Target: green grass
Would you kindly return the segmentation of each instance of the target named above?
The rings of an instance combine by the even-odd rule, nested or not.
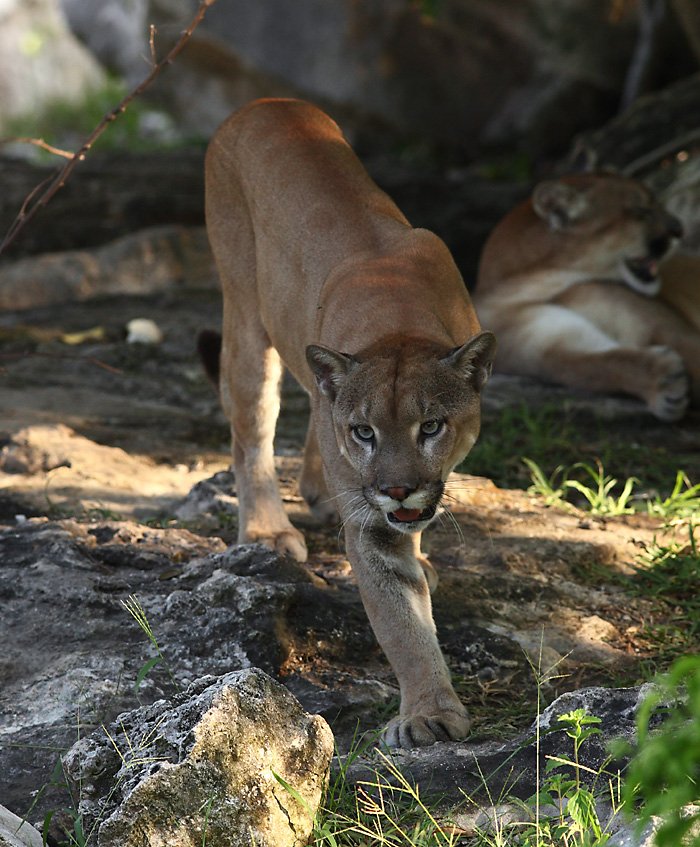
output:
[[[698,473],[698,453],[669,450],[665,443],[656,444],[649,422],[641,418],[611,427],[609,421],[567,404],[546,403],[532,407],[522,403],[485,414],[478,442],[458,470],[492,479],[499,487],[527,489],[531,483],[530,474],[522,462],[522,457],[529,457],[549,477],[557,467],[569,468],[580,462],[594,468],[600,463],[610,475],[622,480],[632,477],[643,477],[643,483],[635,489],[635,494],[652,502],[662,493],[671,489],[679,467],[688,468],[690,477]]]
[[[40,112],[16,118],[9,122],[6,137],[27,137],[40,139],[59,148],[69,147],[68,153],[78,148],[105,116],[115,108],[129,92],[125,83],[117,78],[108,78],[104,85],[90,92],[79,102],[70,99],[58,100],[48,105]],[[183,144],[188,139],[180,139],[173,133],[173,142],[164,142],[160,134],[151,134],[144,132],[144,117],[156,111],[142,99],[135,98],[124,112],[120,114],[94,144],[93,150],[122,152],[126,150],[143,151],[162,149]],[[55,155],[35,148],[37,159],[52,163],[56,161]]]
[[[475,847],[603,847],[609,836],[597,815],[596,800],[604,795],[616,811],[619,804],[620,774],[607,771],[607,759],[596,772],[580,764],[580,750],[598,731],[599,718],[579,709],[558,717],[558,724],[571,741],[571,754],[548,758],[536,792],[525,802],[511,798],[505,793],[495,800],[491,797],[487,778],[482,775],[485,802],[466,796],[453,812],[425,800],[418,786],[409,781],[389,753],[369,750],[367,741],[351,750],[347,757],[340,758],[315,822],[312,847],[400,847],[454,847],[467,844]],[[359,757],[373,757],[374,765],[368,777],[353,784],[348,777],[350,766]],[[453,823],[464,818],[453,813],[463,810],[483,810],[484,814],[470,816],[480,821],[480,826],[467,829]],[[535,743],[539,751],[539,733]]]
[[[356,747],[351,754],[339,761],[339,767],[329,786],[323,805],[316,817],[312,842],[313,847],[364,847],[371,844],[380,847],[452,847],[458,843],[459,834],[448,822],[439,820],[429,804],[422,798],[419,787],[412,785],[404,776],[388,754],[375,750],[378,766],[371,777],[352,785],[348,778],[349,765],[367,748]]]
[[[580,437],[580,432],[567,410],[553,404],[532,408],[523,403],[518,406],[510,406],[500,410],[493,419],[484,421],[479,438],[466,460],[457,470],[487,477],[501,487],[526,487],[527,475],[522,466],[521,458],[525,455],[530,456],[540,465],[551,466],[556,462],[572,463],[581,457],[577,447]]]
[[[593,464],[577,462],[569,466],[559,465],[548,475],[534,460],[524,456],[522,461],[529,471],[531,482],[528,492],[541,498],[545,504],[566,509],[576,505],[597,516],[617,516],[642,512],[663,520],[676,520],[691,519],[693,515],[700,514],[700,484],[693,485],[684,471],[676,471],[674,486],[665,497],[657,493],[650,497],[648,489],[634,490],[642,484],[637,477],[628,477],[622,481],[608,473],[599,459]]]
[[[682,654],[700,651],[700,549],[695,534],[697,526],[690,520],[684,527],[688,536],[687,541],[673,539],[665,541],[657,540],[640,555],[636,566],[635,575],[628,588],[631,593],[656,601],[659,611],[658,620],[647,624],[644,635],[655,656],[655,662],[662,667]]]

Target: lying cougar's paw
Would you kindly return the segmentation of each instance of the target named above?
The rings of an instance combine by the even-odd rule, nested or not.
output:
[[[682,359],[676,352],[665,346],[656,346],[649,349],[653,356],[653,368],[651,377],[653,381],[652,392],[649,401],[649,408],[655,416],[664,421],[671,422],[679,420],[685,414],[689,401],[690,383]]]
[[[397,716],[390,721],[383,733],[382,738],[388,747],[394,747],[411,748],[430,745],[438,741],[455,741],[462,740],[468,735],[471,723],[465,709],[464,712],[446,711],[436,714],[416,714],[408,716]]]
[[[254,533],[248,533],[245,539],[246,543],[259,543],[273,550],[281,555],[288,555],[299,562],[306,562],[308,557],[307,549],[303,534],[293,528],[272,534]]]

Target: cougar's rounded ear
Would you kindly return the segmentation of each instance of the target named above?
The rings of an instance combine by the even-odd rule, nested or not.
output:
[[[309,345],[306,349],[306,359],[315,377],[318,388],[326,396],[334,400],[343,381],[358,362],[353,356],[337,352],[319,345]]]
[[[483,331],[472,338],[463,345],[454,349],[445,357],[441,361],[453,368],[479,392],[488,379],[491,373],[492,365],[496,350],[496,339],[493,333],[487,331]]]
[[[588,202],[584,191],[566,182],[559,180],[548,180],[538,184],[533,191],[532,204],[535,212],[547,225],[552,231],[561,231],[584,216],[588,207]]]

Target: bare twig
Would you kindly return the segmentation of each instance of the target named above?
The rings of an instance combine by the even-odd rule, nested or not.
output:
[[[163,59],[155,64],[150,72],[117,106],[104,116],[80,148],[55,175],[39,184],[25,199],[19,212],[0,245],[0,256],[30,221],[34,218],[39,209],[46,205],[65,184],[80,161],[83,161],[96,141],[113,121],[123,114],[134,99],[141,95],[166,66],[172,63],[182,50],[210,7],[215,4],[216,0],[200,0],[197,12],[178,40]],[[153,43],[155,32],[151,27],[150,41],[152,54],[154,54]]]
[[[31,144],[47,151],[52,154],[66,158],[72,158],[74,154],[70,151],[63,150],[48,143],[42,139],[26,137],[6,137],[0,139],[0,146],[12,143],[18,143]]]
[[[151,24],[149,30],[149,46],[152,66],[157,65],[157,56],[155,47],[155,43],[156,29],[155,25]]]

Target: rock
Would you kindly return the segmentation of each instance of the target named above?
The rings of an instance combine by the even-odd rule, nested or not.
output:
[[[81,795],[78,808],[86,832],[96,828],[98,847],[159,847],[163,844],[192,845],[212,842],[219,847],[256,846],[264,847],[302,847],[307,844],[326,781],[333,748],[333,735],[323,718],[306,714],[290,693],[256,668],[215,678],[206,677],[193,683],[184,694],[119,716],[106,732],[99,731],[77,743],[64,758],[66,772],[75,792]]]
[[[127,453],[122,449],[99,444],[80,435],[70,427],[60,424],[25,427],[12,431],[0,432],[0,472],[11,475],[12,491],[21,497],[43,488],[39,499],[48,500],[53,507],[72,514],[108,513],[118,516],[138,515],[144,518],[153,518],[167,511],[185,494],[197,477],[184,469],[156,463]]]
[[[0,266],[0,309],[19,309],[88,300],[92,298],[131,293],[148,294],[179,287],[198,288],[215,288],[217,284],[210,250],[204,229],[164,226],[142,230],[93,249],[69,250],[22,259]]]
[[[42,847],[43,843],[42,837],[38,831],[27,822],[10,811],[3,806],[0,806],[0,847]]]
[[[101,64],[124,77],[131,84],[138,84],[151,69],[147,61],[148,51],[148,23],[146,19],[147,0],[92,0],[88,6],[81,0],[59,0],[71,29],[99,60]]]
[[[582,708],[590,715],[600,718],[600,734],[589,737],[580,750],[580,764],[584,769],[580,775],[584,782],[590,782],[593,774],[609,761],[608,744],[614,739],[633,740],[636,733],[635,717],[637,709],[650,690],[649,685],[636,688],[612,689],[593,687],[566,693],[557,698],[539,717],[540,743],[538,752],[536,742],[536,723],[523,733],[505,743],[471,741],[437,744],[427,748],[392,751],[393,762],[413,784],[419,784],[426,795],[440,798],[441,807],[454,807],[464,800],[465,795],[476,801],[505,796],[527,799],[534,793],[537,782],[536,766],[538,754],[543,775],[548,756],[572,756],[572,744],[557,721],[558,716]],[[368,778],[377,765],[364,759],[350,763],[349,776],[353,782]],[[614,773],[623,762],[612,762],[606,767]]]
[[[13,120],[20,118],[30,122],[49,105],[57,103],[80,103],[89,92],[103,86],[106,78],[98,63],[89,52],[69,31],[57,0],[5,0],[0,6],[0,100],[2,107],[0,118],[0,135],[8,134]]]
[[[631,5],[612,16],[605,1],[576,0],[563,6],[540,0],[510,0],[496,11],[487,3],[466,3],[456,0],[434,4],[428,15],[423,4],[408,4],[401,0],[345,0],[331,4],[310,0],[295,2],[293,14],[284,0],[261,0],[253,4],[239,1],[213,5],[185,51],[158,87],[184,124],[209,134],[227,113],[253,96],[296,93],[327,106],[345,125],[378,143],[405,141],[472,154],[485,144],[523,143],[535,155],[542,156],[568,142],[574,132],[597,123],[614,112],[637,40],[638,17]],[[158,24],[159,33],[173,41],[196,8],[196,0],[151,0],[149,18]],[[666,33],[667,44],[678,33]]]
[[[221,471],[210,478],[203,480],[192,488],[184,500],[176,507],[175,512],[176,517],[181,520],[191,520],[205,516],[219,515],[223,513],[232,516],[238,516],[238,499],[235,493],[235,481],[234,474],[230,471]]]
[[[127,333],[127,343],[135,343],[157,345],[163,342],[163,332],[153,320],[145,318],[134,318],[128,322],[126,327]]]
[[[356,714],[366,714],[371,705],[388,700],[395,692],[373,680],[324,669],[301,679],[307,641],[342,662],[379,654],[355,591],[334,591],[302,567],[254,544],[227,550],[220,538],[202,538],[182,529],[157,529],[129,522],[58,522],[30,519],[0,532],[0,640],[13,644],[13,651],[0,661],[0,797],[17,814],[28,812],[33,794],[44,786],[31,818],[40,820],[47,811],[67,806],[67,800],[49,779],[60,753],[86,733],[141,703],[169,696],[203,674],[219,675],[256,666],[291,682],[304,702],[333,719],[349,703],[350,735],[356,726]],[[158,643],[162,658],[135,687],[140,672],[158,654],[120,602],[136,595]]]
[[[62,441],[61,436],[68,436],[72,434],[68,427],[50,428],[51,434],[55,433],[60,437],[56,439],[46,438],[47,430],[41,428],[21,430],[11,435],[5,435],[0,438],[0,472],[7,474],[27,474],[46,473],[61,467],[70,468],[72,463],[68,457],[70,451],[62,450],[58,444],[54,445],[50,441]]]
[[[91,152],[79,165],[51,201],[40,209],[33,224],[25,228],[3,253],[3,258],[81,249],[106,244],[124,236],[133,236],[120,250],[116,248],[111,258],[124,264],[128,255],[145,262],[139,279],[147,292],[150,274],[158,276],[163,262],[173,265],[182,251],[181,265],[197,278],[205,272],[211,274],[211,258],[205,271],[189,258],[193,242],[207,244],[203,234],[183,235],[177,227],[201,227],[204,222],[204,145],[160,150],[156,152],[119,150],[107,153]],[[0,175],[4,188],[0,201],[0,232],[8,232],[27,198],[56,176],[57,169],[0,154]],[[79,254],[76,258],[84,276],[90,272],[89,260]],[[154,229],[152,241],[133,233],[143,229]],[[111,279],[109,262],[99,269]],[[141,291],[132,278],[130,289],[135,292]],[[17,308],[26,308],[27,299],[23,298]],[[161,251],[165,253],[164,259],[151,255]]]

